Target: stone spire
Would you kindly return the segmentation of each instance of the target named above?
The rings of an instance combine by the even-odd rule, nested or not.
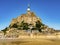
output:
[[[28,4],[27,12],[28,11],[29,13],[30,9],[30,5]]]

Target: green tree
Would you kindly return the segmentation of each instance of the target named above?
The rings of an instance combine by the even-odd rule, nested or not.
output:
[[[36,28],[40,28],[41,26],[41,22],[38,20],[36,23]]]
[[[19,27],[18,26],[17,24],[14,24],[10,27],[15,28]]]
[[[28,23],[24,23],[24,21],[22,21],[20,27],[24,28],[22,29],[24,30],[28,30],[29,29],[28,26],[29,26]]]
[[[7,27],[1,31],[5,32],[4,33],[5,36],[7,29],[8,31],[8,27]]]
[[[29,28],[28,27],[28,23],[24,23],[23,28],[23,29],[28,30]]]
[[[36,22],[36,29],[40,31],[38,32],[41,32],[41,28],[42,24],[39,20]]]

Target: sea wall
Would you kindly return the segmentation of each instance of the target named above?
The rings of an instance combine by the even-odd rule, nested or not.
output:
[[[42,35],[38,36],[34,35],[29,35],[31,36],[20,36],[17,38],[38,38],[49,39],[60,39],[60,35]]]

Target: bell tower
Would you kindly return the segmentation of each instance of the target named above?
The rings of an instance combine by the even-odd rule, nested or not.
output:
[[[28,4],[27,12],[28,11],[29,13],[30,9],[30,5]]]
[[[31,15],[30,9],[30,5],[28,3],[27,14],[30,15]]]

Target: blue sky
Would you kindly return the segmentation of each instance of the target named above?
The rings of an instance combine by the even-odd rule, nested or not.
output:
[[[52,28],[56,29],[60,29],[60,0],[0,0],[0,30],[6,28],[4,27],[8,27],[13,18],[15,18],[21,15],[22,14],[26,13],[27,11],[28,4],[30,4],[31,11],[35,13],[36,15],[37,16],[41,18],[43,23],[47,25]]]

